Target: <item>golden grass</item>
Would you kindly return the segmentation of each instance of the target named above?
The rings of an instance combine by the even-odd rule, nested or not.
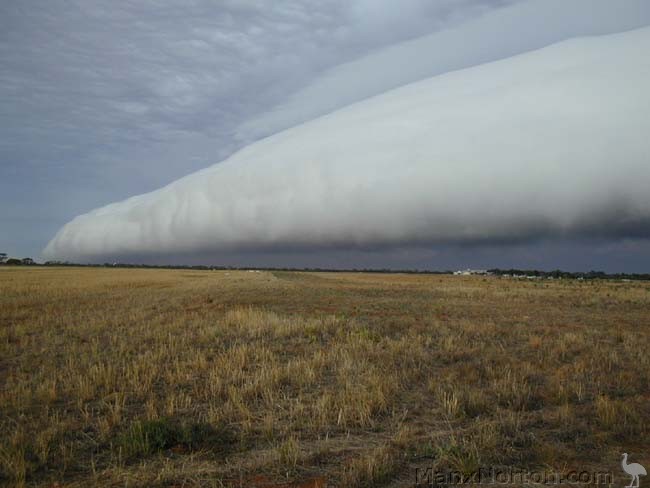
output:
[[[12,486],[273,486],[335,486],[391,486],[415,481],[416,467],[433,466],[469,474],[478,467],[496,465],[527,467],[616,469],[619,451],[634,452],[641,463],[650,412],[650,362],[646,346],[650,337],[650,288],[649,284],[581,281],[525,282],[494,278],[391,274],[317,273],[0,267],[0,482]]]

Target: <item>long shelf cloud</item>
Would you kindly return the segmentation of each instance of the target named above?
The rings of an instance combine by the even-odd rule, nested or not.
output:
[[[373,246],[452,242],[465,243],[595,235],[614,238],[650,237],[650,116],[650,62],[650,27],[623,33],[573,39],[513,57],[429,78],[354,104],[247,146],[226,160],[177,181],[157,191],[116,203],[77,217],[62,228],[43,251],[49,259],[93,260],[151,253],[185,253],[240,249],[270,249],[278,247]]]

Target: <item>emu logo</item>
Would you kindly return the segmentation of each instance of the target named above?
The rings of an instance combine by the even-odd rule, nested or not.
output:
[[[646,469],[640,464],[634,463],[628,464],[627,460],[628,454],[623,452],[622,456],[622,460],[621,464],[623,471],[632,477],[630,484],[625,488],[639,488],[640,481],[638,476],[643,476],[647,475]]]

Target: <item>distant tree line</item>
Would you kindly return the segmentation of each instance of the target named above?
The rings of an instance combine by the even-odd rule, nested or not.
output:
[[[613,279],[646,280],[650,280],[650,274],[646,273],[606,273],[602,271],[574,272],[570,272],[559,270],[548,271],[519,269],[500,269],[491,269],[487,272],[497,276],[507,276],[534,277],[550,279],[582,279],[586,280],[605,279]]]
[[[0,265],[52,266],[96,267],[119,268],[202,270],[220,270],[243,271],[253,270],[283,272],[299,271],[308,272],[347,272],[384,274],[391,273],[414,274],[452,274],[450,270],[441,271],[431,270],[405,269],[401,270],[397,269],[355,268],[328,269],[316,267],[312,268],[308,267],[299,268],[283,267],[265,267],[255,268],[231,266],[191,265],[153,265],[124,263],[82,264],[65,261],[47,261],[43,263],[37,263],[31,258],[13,258],[4,253],[0,253]],[[531,269],[503,269],[495,268],[487,271],[489,275],[504,277],[521,277],[547,279],[577,279],[590,280],[603,279],[626,280],[637,280],[650,281],[650,273],[606,273],[602,271],[570,272],[559,270],[547,271]]]
[[[16,258],[10,257],[5,253],[0,253],[0,265],[36,265],[35,261],[31,258]]]

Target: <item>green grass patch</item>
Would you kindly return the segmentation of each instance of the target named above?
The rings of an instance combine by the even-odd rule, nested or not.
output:
[[[232,448],[236,441],[236,437],[232,431],[223,427],[218,427],[205,423],[180,423],[168,418],[148,421],[137,421],[133,423],[117,437],[116,446],[124,457],[128,459],[143,457],[174,448],[184,451],[191,451],[201,449],[217,452],[225,452]]]

